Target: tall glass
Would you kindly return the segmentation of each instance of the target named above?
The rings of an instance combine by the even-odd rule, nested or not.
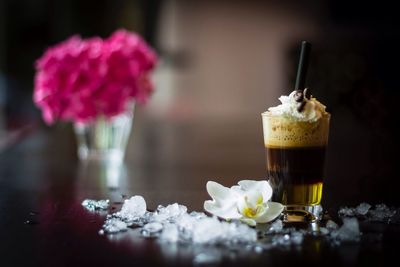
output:
[[[273,189],[273,200],[281,203],[285,205],[284,220],[290,222],[311,222],[320,219],[322,212],[321,202],[322,196],[324,171],[325,153],[328,139],[330,115],[328,114],[313,122],[291,120],[286,117],[273,115],[269,111],[262,113],[262,118],[264,138],[264,142],[266,154],[266,164],[269,182]]]

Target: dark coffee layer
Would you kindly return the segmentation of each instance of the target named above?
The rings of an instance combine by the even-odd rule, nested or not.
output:
[[[274,200],[288,204],[299,204],[304,200],[305,204],[318,204],[321,198],[321,193],[324,169],[325,145],[318,147],[290,148],[272,148],[266,147],[267,168],[269,181],[274,190]]]
[[[267,167],[269,176],[275,177],[286,180],[293,184],[310,184],[322,182],[324,167],[325,147],[315,147],[293,148],[272,148],[266,147]]]

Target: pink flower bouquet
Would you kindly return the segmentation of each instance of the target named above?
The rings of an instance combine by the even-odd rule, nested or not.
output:
[[[110,118],[125,111],[133,100],[142,104],[148,99],[154,89],[149,76],[156,63],[158,57],[148,44],[137,34],[123,30],[118,30],[105,40],[98,37],[87,39],[82,39],[78,36],[74,36],[54,47],[50,47],[36,63],[35,85],[33,98],[36,105],[42,110],[44,119],[47,124],[51,124],[58,120],[70,121],[84,123],[89,122],[100,116]]]

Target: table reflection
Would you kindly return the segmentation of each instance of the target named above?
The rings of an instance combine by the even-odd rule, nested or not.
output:
[[[83,160],[79,162],[78,169],[78,177],[77,186],[80,188],[100,188],[100,191],[105,193],[109,190],[116,190],[120,188],[130,188],[130,179],[128,179],[127,170],[126,164],[123,162],[105,161]],[[132,174],[130,172],[130,177]]]

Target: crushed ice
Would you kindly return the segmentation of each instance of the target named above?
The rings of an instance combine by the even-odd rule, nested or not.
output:
[[[345,207],[340,209],[338,214],[342,220],[342,224],[338,224],[332,220],[321,222],[317,228],[301,229],[286,226],[281,219],[277,219],[271,223],[254,229],[239,221],[222,221],[215,217],[211,217],[202,212],[188,212],[187,207],[176,203],[165,206],[159,205],[156,210],[152,212],[148,211],[144,198],[140,196],[134,196],[125,200],[120,211],[107,215],[105,222],[98,234],[114,234],[127,231],[129,227],[133,228],[138,227],[143,238],[155,238],[160,242],[169,244],[174,243],[205,245],[215,245],[224,246],[234,249],[246,248],[258,253],[278,246],[282,247],[297,246],[302,244],[306,235],[326,237],[333,244],[339,244],[343,242],[359,242],[362,234],[360,230],[359,221],[365,219],[373,221],[389,221],[396,214],[396,210],[380,204],[373,207],[367,203],[362,203],[356,207]],[[108,209],[109,200],[101,200],[97,201],[87,199],[82,202],[83,206],[91,211]],[[200,265],[209,262],[219,262],[220,258],[209,258],[199,253],[194,261],[195,265]]]
[[[355,218],[346,218],[344,219],[343,220],[343,225],[339,228],[331,233],[331,236],[337,240],[342,241],[358,241],[360,237],[360,232],[358,220]]]
[[[355,207],[344,207],[340,208],[338,212],[339,216],[344,217],[355,217],[370,220],[368,221],[383,222],[390,223],[397,211],[395,208],[390,208],[384,204],[378,204],[373,207],[367,203],[362,203]]]
[[[157,222],[153,222],[145,224],[141,230],[141,234],[145,237],[155,237],[159,235],[163,229],[163,225],[161,223]]]
[[[111,219],[107,219],[102,228],[99,232],[101,235],[105,233],[110,234],[121,232],[127,230],[127,224],[123,221],[117,218],[109,218]]]
[[[108,219],[117,218],[122,221],[126,223],[129,227],[130,226],[136,223],[142,226],[142,219],[146,213],[146,209],[147,209],[146,203],[143,197],[141,196],[134,196],[129,199],[124,200],[124,201],[123,205],[120,211],[108,216],[107,215]]]
[[[90,199],[86,199],[82,202],[82,206],[86,208],[86,209],[90,211],[103,210],[107,210],[109,206],[109,200],[98,200],[98,201]]]

